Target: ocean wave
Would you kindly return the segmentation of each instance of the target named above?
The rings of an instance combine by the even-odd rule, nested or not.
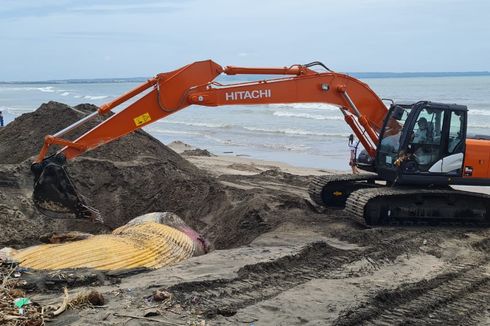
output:
[[[469,109],[468,112],[469,115],[489,116],[490,116],[490,108],[489,110],[473,109]]]
[[[63,96],[67,96],[71,94],[68,92],[64,92],[59,95]]]
[[[0,87],[0,91],[4,92],[13,91],[25,91],[38,90],[38,88],[30,87]]]
[[[245,143],[239,141],[235,139],[234,140],[228,139],[223,139],[216,137],[208,135],[203,135],[203,137],[207,139],[223,145],[242,147],[246,147],[261,148],[276,150],[287,151],[301,152],[305,152],[311,149],[310,147],[303,145],[281,144],[275,143],[277,144],[269,144],[250,142]]]
[[[163,120],[158,123],[173,124],[178,124],[187,126],[202,127],[216,129],[227,129],[236,128],[257,133],[280,134],[286,135],[301,136],[315,136],[338,137],[346,137],[350,135],[346,133],[333,133],[317,132],[300,129],[280,129],[264,128],[243,126],[239,126],[225,123],[221,124],[213,123],[189,122],[167,120]]]
[[[53,93],[57,91],[54,87],[50,86],[45,86],[47,87],[1,87],[0,90],[3,91],[40,91],[46,93]],[[62,90],[60,91],[64,91],[66,90]]]
[[[282,117],[305,118],[304,119],[325,120],[343,120],[343,116],[328,116],[316,114],[302,113],[287,112],[281,111],[276,111],[272,114],[275,116]]]
[[[261,147],[269,149],[278,150],[282,150],[298,152],[305,152],[311,149],[312,148],[304,145],[296,145],[276,144],[256,144],[256,147]]]
[[[85,99],[94,100],[104,99],[110,97],[105,95],[95,96],[90,95],[86,95],[82,97]]]
[[[269,104],[269,107],[276,108],[287,108],[301,110],[311,110],[330,111],[335,111],[339,112],[339,108],[333,105],[322,103],[289,103],[287,104]]]
[[[219,124],[213,123],[190,122],[171,120],[163,120],[159,123],[176,124],[190,126],[198,127],[215,128],[224,129],[228,129],[233,127],[233,125],[223,123]]]
[[[490,124],[470,124],[472,123],[468,124],[468,128],[472,128],[485,129],[490,129]]]
[[[317,132],[309,131],[301,129],[272,129],[264,128],[246,127],[242,127],[245,129],[250,131],[277,134],[295,135],[304,136],[320,136],[340,138],[347,137],[350,135],[347,133],[331,133]]]
[[[198,132],[187,131],[183,131],[179,130],[178,131],[172,130],[163,129],[147,127],[145,128],[148,132],[153,133],[159,134],[178,135],[197,135],[201,136],[202,134]]]
[[[51,93],[57,92],[56,91],[53,86],[49,86],[45,87],[40,87],[36,89],[40,91],[42,92]]]
[[[2,112],[10,114],[14,116],[19,116],[25,113],[28,113],[33,111],[33,109],[31,108],[12,108],[1,106],[0,109]]]

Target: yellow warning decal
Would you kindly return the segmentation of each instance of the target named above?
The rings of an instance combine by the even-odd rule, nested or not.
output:
[[[343,193],[339,191],[336,191],[334,192],[333,193],[334,196],[339,196],[343,195]]]
[[[148,112],[147,112],[133,119],[135,123],[136,126],[139,126],[148,122],[151,121],[151,117]]]

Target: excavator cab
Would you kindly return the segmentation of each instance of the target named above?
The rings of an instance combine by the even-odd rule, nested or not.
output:
[[[451,104],[444,104],[424,101],[408,105],[392,105],[387,115],[381,134],[378,153],[376,159],[377,172],[383,178],[391,182],[399,184],[427,184],[429,179],[431,184],[438,185],[448,185],[452,177],[462,177],[466,134],[466,126],[467,110],[466,106]]]

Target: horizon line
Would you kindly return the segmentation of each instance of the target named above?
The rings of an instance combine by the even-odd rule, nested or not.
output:
[[[388,78],[433,77],[459,77],[482,76],[490,76],[490,71],[456,71],[434,72],[427,71],[413,72],[390,72],[387,71],[383,72],[341,72],[359,78]],[[51,83],[55,84],[68,83],[102,83],[106,82],[115,83],[122,82],[120,83],[129,82],[144,82],[152,77],[118,77],[114,78],[108,77],[103,77],[101,78],[74,78],[60,79],[38,80],[3,81],[0,81],[0,84],[47,84]],[[259,76],[257,75],[232,75],[234,76],[222,75],[234,79],[245,79],[246,76]],[[262,76],[269,76],[267,75],[259,75]]]

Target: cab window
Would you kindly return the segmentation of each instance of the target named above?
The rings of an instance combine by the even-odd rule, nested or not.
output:
[[[448,155],[451,155],[463,152],[464,142],[464,134],[465,116],[464,112],[460,111],[452,111],[451,113],[449,130],[448,147],[447,151]]]
[[[395,161],[397,160],[400,147],[400,142],[403,128],[411,110],[411,107],[395,106],[391,111],[383,132],[378,153],[379,157],[379,164],[386,167],[393,168],[395,167]]]
[[[408,150],[413,156],[418,165],[418,169],[421,171],[426,171],[436,162],[441,159],[442,154],[441,149],[442,129],[444,114],[443,110],[430,108],[421,110],[417,118],[416,123],[411,134],[408,146]]]

